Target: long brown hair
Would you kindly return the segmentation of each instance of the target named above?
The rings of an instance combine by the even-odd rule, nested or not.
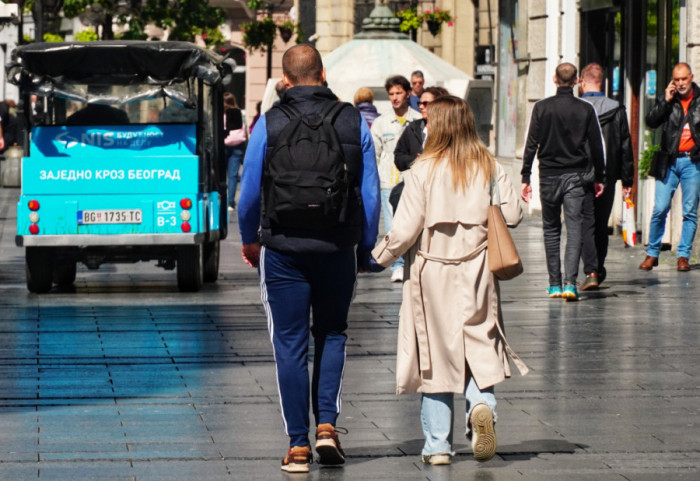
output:
[[[476,131],[473,113],[466,101],[455,96],[444,96],[436,99],[427,106],[428,118],[428,136],[424,150],[418,161],[425,161],[432,162],[429,175],[432,177],[436,167],[443,162],[447,163],[451,172],[453,186],[455,191],[464,191],[474,180],[478,174],[482,174],[484,185],[488,183],[495,172],[495,160],[487,148],[479,138]]]

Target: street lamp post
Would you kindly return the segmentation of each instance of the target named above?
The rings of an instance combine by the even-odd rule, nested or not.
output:
[[[265,9],[269,18],[272,19],[273,14],[275,10],[283,5],[285,0],[279,0],[279,2],[269,1],[265,4]],[[272,76],[272,50],[274,41],[274,37],[269,45],[267,45],[267,79],[269,80]]]

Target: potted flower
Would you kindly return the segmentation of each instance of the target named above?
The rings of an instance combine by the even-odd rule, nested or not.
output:
[[[243,34],[243,43],[249,51],[259,50],[263,52],[273,44],[277,31],[277,26],[273,20],[269,17],[265,17],[260,20],[256,20],[241,24],[240,27]]]
[[[279,23],[277,27],[280,33],[282,40],[286,43],[288,43],[292,36],[299,27],[290,20],[286,20],[280,23]]]
[[[435,36],[439,34],[443,23],[447,22],[449,27],[453,25],[453,18],[448,10],[440,10],[437,6],[433,11],[427,10],[422,14],[420,16],[421,20],[426,22],[429,30],[432,35]]]
[[[403,10],[396,12],[396,16],[401,20],[399,27],[401,32],[412,33],[418,30],[421,26],[423,21],[420,15],[419,16],[415,7],[410,7]]]

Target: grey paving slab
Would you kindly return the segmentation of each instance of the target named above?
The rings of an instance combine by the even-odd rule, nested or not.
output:
[[[351,312],[342,411],[337,424],[350,430],[341,439],[349,460],[344,469],[323,469],[315,464],[307,477],[281,474],[278,464],[286,449],[266,319],[261,306],[257,274],[239,261],[240,245],[235,237],[223,243],[220,280],[191,295],[177,292],[174,274],[145,264],[107,266],[95,272],[80,266],[75,288],[36,296],[26,292],[22,249],[14,247],[15,189],[0,190],[0,394],[0,480],[297,480],[509,480],[629,481],[700,479],[700,385],[697,372],[700,336],[698,283],[700,271],[675,272],[673,252],[662,251],[660,267],[651,272],[637,271],[643,247],[624,248],[619,236],[611,238],[607,280],[598,291],[585,293],[580,303],[562,302],[545,297],[546,280],[540,218],[528,216],[514,232],[527,273],[501,285],[508,340],[533,370],[527,377],[516,376],[497,387],[499,452],[489,463],[475,463],[465,436],[464,400],[456,400],[454,464],[449,467],[428,467],[419,462],[422,445],[418,395],[395,396],[395,351],[401,288],[384,274],[360,276]]]

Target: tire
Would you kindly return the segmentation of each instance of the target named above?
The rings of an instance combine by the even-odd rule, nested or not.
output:
[[[179,290],[185,292],[196,292],[200,290],[203,284],[203,249],[201,244],[189,246],[181,246],[178,251],[177,266],[177,281]]]
[[[203,247],[203,281],[206,283],[216,282],[218,278],[220,258],[220,241],[206,242]]]
[[[53,282],[60,286],[70,286],[75,282],[76,276],[77,266],[75,261],[58,261],[60,262],[55,262],[53,270]]]
[[[47,248],[35,247],[27,247],[25,253],[25,265],[27,289],[33,293],[45,293],[51,290],[53,282],[53,258],[51,250]]]

